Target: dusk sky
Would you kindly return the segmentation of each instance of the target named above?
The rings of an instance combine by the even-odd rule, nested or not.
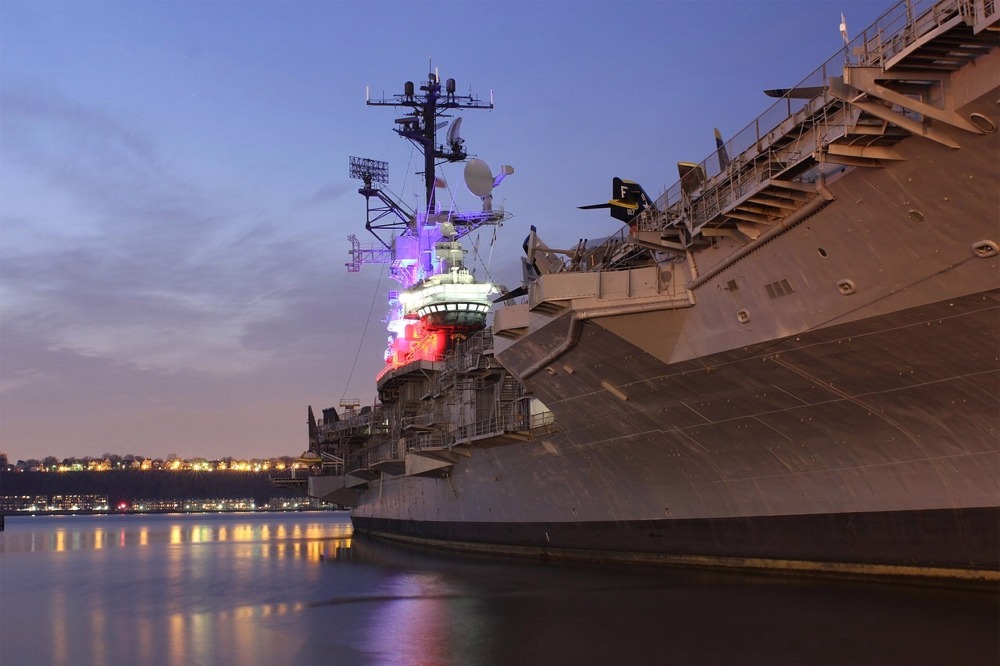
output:
[[[396,287],[376,264],[348,274],[348,233],[366,242],[364,203],[348,173],[349,155],[389,161],[391,191],[413,204],[420,190],[417,157],[392,130],[395,110],[365,106],[366,85],[375,98],[401,92],[405,80],[424,81],[431,65],[458,82],[458,92],[495,98],[496,109],[463,113],[465,147],[494,166],[515,166],[493,199],[515,215],[502,229],[479,232],[477,274],[514,287],[519,283],[521,243],[532,223],[551,246],[563,247],[616,232],[619,224],[604,211],[581,211],[576,206],[608,200],[613,176],[637,180],[654,198],[677,179],[676,161],[700,161],[714,151],[713,127],[733,136],[772,103],[761,90],[794,85],[843,45],[837,27],[844,12],[852,38],[890,5],[866,1],[414,2],[266,1],[74,2],[0,0],[0,450],[17,459],[135,453],[148,456],[263,457],[299,454],[306,446],[306,406],[322,409],[350,397],[370,405],[385,343],[385,292]],[[465,191],[459,164],[444,171],[451,196],[467,208],[479,203]]]

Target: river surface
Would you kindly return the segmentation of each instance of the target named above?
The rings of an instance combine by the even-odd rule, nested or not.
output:
[[[335,512],[320,513],[8,517],[0,539],[0,663],[4,666],[225,666],[229,665],[426,666],[785,664],[907,664],[974,665],[1000,663],[1000,615],[997,595],[989,592],[684,570],[607,568],[486,558],[416,549],[353,535],[348,515]]]

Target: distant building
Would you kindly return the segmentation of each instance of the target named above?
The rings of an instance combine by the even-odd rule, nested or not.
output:
[[[49,503],[49,510],[74,511],[108,511],[108,499],[107,495],[86,494],[67,494],[65,495],[53,495]]]
[[[131,512],[204,512],[227,511],[256,511],[255,500],[251,497],[243,497],[241,498],[164,499],[142,499],[134,500],[125,507],[118,508]]]
[[[18,495],[16,496],[0,496],[0,512],[29,511],[43,511],[47,509],[48,503],[48,499],[46,495]]]

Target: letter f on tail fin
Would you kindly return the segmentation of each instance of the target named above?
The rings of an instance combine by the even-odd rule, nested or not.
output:
[[[629,225],[633,218],[639,213],[652,205],[650,199],[638,183],[615,177],[613,183],[612,199],[606,203],[580,206],[579,209],[594,209],[609,208],[611,216]]]

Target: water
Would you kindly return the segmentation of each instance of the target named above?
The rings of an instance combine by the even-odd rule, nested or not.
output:
[[[353,535],[346,513],[298,514],[11,517],[0,537],[0,663],[4,666],[87,666],[363,665],[448,666],[708,664],[1000,664],[1000,618],[996,593],[677,570],[601,568],[502,560],[413,549]]]

